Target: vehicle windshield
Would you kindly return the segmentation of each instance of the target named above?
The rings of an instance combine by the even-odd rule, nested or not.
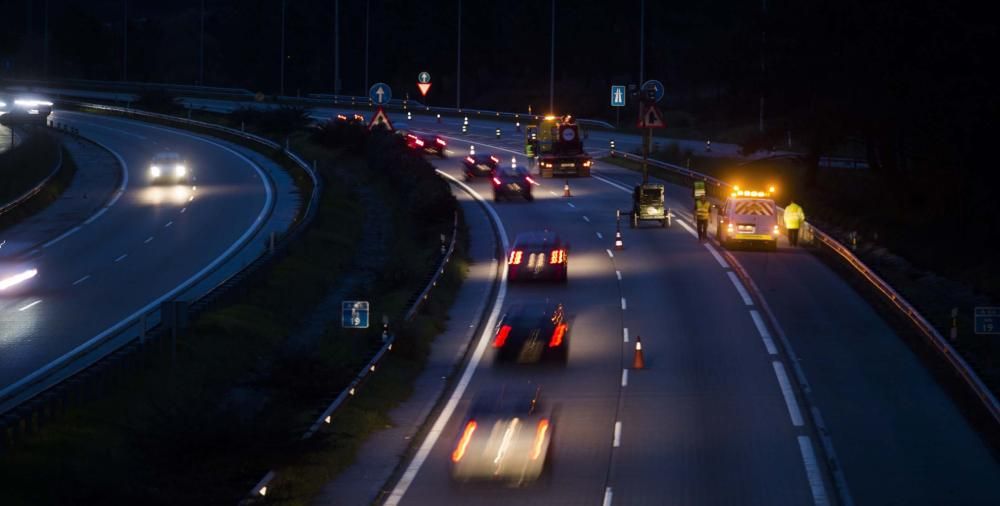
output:
[[[503,167],[498,170],[500,175],[507,177],[525,177],[530,174],[523,168],[519,167]]]

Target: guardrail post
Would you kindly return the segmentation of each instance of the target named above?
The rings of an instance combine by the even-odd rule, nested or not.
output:
[[[243,121],[241,121],[240,127],[240,131],[243,132],[245,132],[245,122]]]

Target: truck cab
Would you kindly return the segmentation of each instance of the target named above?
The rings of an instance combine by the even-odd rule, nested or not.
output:
[[[572,117],[567,115],[563,117],[547,116],[536,125],[529,125],[526,129],[525,151],[538,157],[538,165],[539,175],[544,178],[569,175],[585,177],[590,175],[593,160],[584,150],[579,127]]]

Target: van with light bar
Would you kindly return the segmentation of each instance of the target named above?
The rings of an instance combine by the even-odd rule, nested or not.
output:
[[[774,190],[773,186],[767,191],[741,189],[736,186],[717,215],[717,238],[724,247],[731,249],[741,246],[761,245],[771,250],[775,250],[780,232],[777,215],[777,207],[772,197]]]

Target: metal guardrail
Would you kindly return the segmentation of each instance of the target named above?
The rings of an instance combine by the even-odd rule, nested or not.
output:
[[[12,412],[49,392],[98,364],[105,358],[113,355],[138,341],[142,345],[147,333],[155,329],[156,325],[147,328],[147,321],[156,317],[160,310],[157,305],[115,325],[94,339],[75,349],[67,356],[62,357],[33,373],[37,375],[18,384],[0,396],[0,403],[17,401],[15,405],[9,406],[0,415]],[[286,248],[312,220],[315,215],[321,189],[321,180],[312,168],[298,156],[287,150],[282,150],[284,154],[309,175],[313,183],[313,190],[305,209],[292,227],[270,251],[266,250],[251,264],[230,275],[191,302],[196,302],[216,296],[228,283],[242,274],[258,268],[267,260]],[[273,149],[282,149],[281,145],[271,140],[226,127],[184,118],[99,104],[78,102],[74,105],[150,118],[222,132],[256,142]],[[133,331],[138,327],[138,336],[102,353],[100,357],[88,357],[93,361],[82,365],[77,363],[127,332]],[[234,250],[229,258],[220,261],[216,269],[212,269],[176,288],[178,293],[191,288],[211,276],[234,255],[244,248],[245,244]],[[73,367],[81,367],[53,384],[44,386],[38,392],[28,393],[58,374]],[[28,395],[23,400],[17,398]]]
[[[937,350],[949,364],[992,417],[996,423],[1000,424],[1000,403],[971,367],[951,345],[919,312],[916,308],[856,256],[852,253],[850,249],[826,233],[805,221],[803,235],[807,238],[810,233],[814,239],[834,252],[884,296],[902,315],[906,317]],[[647,160],[650,165],[671,171],[693,179],[705,181],[719,187],[729,188],[731,185],[716,178],[669,163],[656,160]],[[610,156],[635,161],[641,161],[641,157],[620,151],[612,151]]]
[[[77,79],[66,79],[54,81],[23,79],[9,79],[3,79],[4,85],[27,86],[43,86],[47,87],[58,86],[76,86],[92,88],[96,90],[138,91],[157,90],[164,90],[174,92],[184,92],[227,96],[253,97],[255,93],[243,88],[236,88],[205,86],[170,83],[141,82],[131,81],[108,81]]]
[[[30,199],[40,192],[55,176],[62,167],[63,161],[63,155],[61,145],[57,145],[58,158],[52,169],[46,177],[41,180],[38,184],[13,200],[0,206],[0,216],[9,212]]]
[[[337,396],[304,433],[301,439],[306,440],[312,437],[325,425],[331,424],[334,416],[349,399],[357,394],[357,390],[376,370],[379,364],[392,349],[395,339],[395,335],[385,335],[384,343],[353,379]],[[454,252],[457,238],[458,226],[458,216],[457,211],[454,216],[450,242],[434,272],[425,286],[405,313],[404,320],[408,322],[413,319],[423,302],[427,300],[432,289],[436,287],[441,277],[445,272]],[[261,480],[255,485],[246,498],[239,502],[242,505],[250,504],[266,496],[270,482],[277,476],[275,471],[269,470]]]

